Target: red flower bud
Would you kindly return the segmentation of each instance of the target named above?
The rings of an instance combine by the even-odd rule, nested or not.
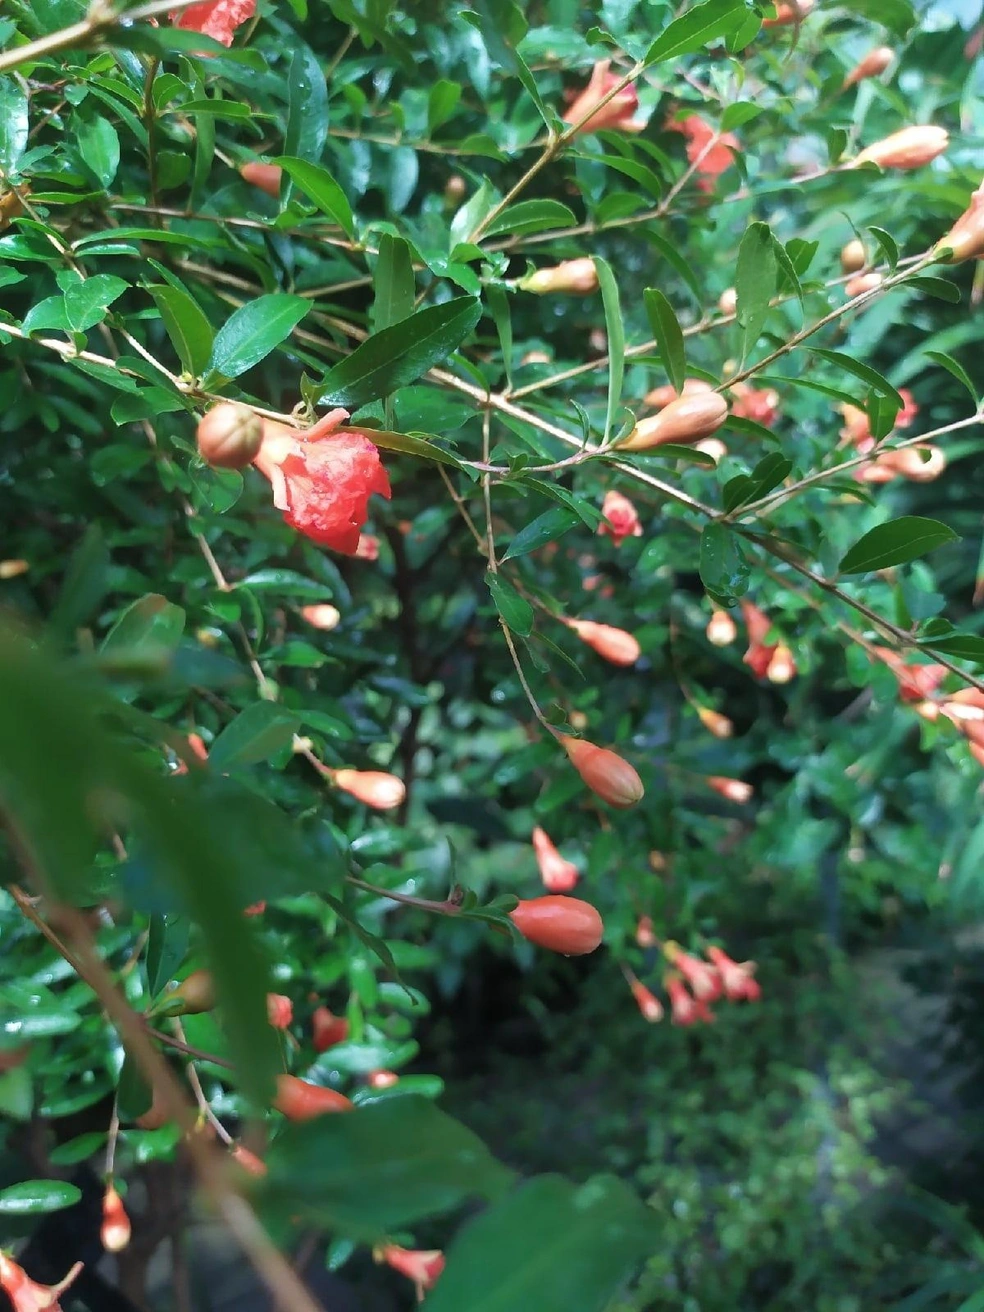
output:
[[[324,1114],[354,1110],[354,1106],[350,1099],[333,1089],[311,1083],[290,1075],[279,1075],[277,1079],[277,1095],[272,1106],[291,1121],[301,1122],[313,1119]]]
[[[259,453],[263,439],[263,422],[248,406],[232,402],[220,402],[211,408],[199,422],[196,434],[198,450],[201,457],[210,466],[219,468],[242,469],[249,465]]]
[[[725,715],[708,707],[697,707],[697,713],[700,721],[709,732],[716,737],[722,739],[732,737],[734,730],[733,722]]]
[[[606,493],[602,507],[603,520],[598,529],[599,535],[609,534],[613,539],[614,544],[617,548],[627,536],[637,537],[642,535],[643,530],[634,504],[622,494],[616,491],[610,491]]]
[[[705,631],[705,635],[711,644],[720,647],[727,646],[734,642],[737,636],[737,627],[734,621],[726,611],[719,609],[715,609],[709,621]]]
[[[266,908],[266,901],[260,901],[256,903],[251,904],[243,909],[243,914],[250,917],[262,915]]]
[[[588,788],[604,801],[620,809],[628,808],[641,800],[644,795],[644,787],[639,776],[633,767],[616,753],[599,747],[585,740],[561,735],[560,740],[572,764]]]
[[[701,1002],[712,1002],[721,995],[722,984],[718,974],[713,966],[682,950],[678,944],[671,941],[664,944],[663,952],[666,957],[687,981],[696,999]]]
[[[114,1187],[110,1184],[106,1189],[103,1199],[102,1220],[100,1235],[102,1246],[106,1251],[115,1253],[123,1250],[128,1245],[131,1235],[131,1224],[121,1199]]]
[[[910,126],[883,139],[862,150],[850,164],[852,168],[871,162],[883,168],[913,169],[926,165],[948,148],[949,140],[947,131],[940,127],[928,125],[924,126]]]
[[[766,670],[766,679],[775,684],[785,684],[792,680],[798,670],[789,647],[778,643],[773,652]]]
[[[380,1263],[384,1263],[414,1282],[418,1301],[422,1301],[424,1292],[432,1287],[444,1269],[445,1261],[443,1254],[440,1250],[409,1250],[393,1244],[385,1244],[374,1250],[374,1259]]]
[[[312,1040],[315,1050],[320,1053],[337,1044],[345,1041],[349,1033],[349,1022],[343,1017],[336,1017],[326,1006],[319,1006],[312,1015]]]
[[[334,605],[322,603],[302,607],[300,612],[303,619],[313,627],[326,632],[333,630],[340,623],[341,615],[338,609]]]
[[[657,1023],[663,1018],[664,1010],[662,1003],[640,980],[629,974],[628,980],[632,994],[644,1019],[651,1023]]]
[[[257,1156],[241,1144],[236,1144],[231,1150],[230,1156],[237,1164],[254,1177],[262,1178],[268,1171],[266,1164]]]
[[[587,954],[595,951],[602,941],[604,930],[602,919],[596,909],[584,901],[564,896],[550,895],[520,902],[509,915],[520,934],[536,946],[570,956]]]
[[[872,48],[846,76],[843,83],[843,90],[867,78],[877,76],[886,70],[894,59],[894,51],[886,46]]]
[[[667,443],[692,443],[709,436],[724,424],[728,416],[728,405],[724,397],[717,393],[685,395],[672,402],[656,415],[640,420],[628,436],[616,445],[620,451],[643,451]]]
[[[404,782],[398,777],[389,773],[374,771],[360,771],[352,769],[338,769],[327,772],[336,787],[348,793],[362,803],[375,809],[384,810],[392,809],[401,805],[405,798],[406,790]]]
[[[281,167],[273,164],[258,162],[249,162],[240,166],[239,171],[243,180],[261,190],[275,199],[279,199],[283,171]]]
[[[563,857],[544,830],[537,826],[532,833],[532,843],[543,884],[551,892],[557,893],[568,892],[578,883],[579,873],[577,867]]]
[[[754,962],[737,963],[725,954],[721,948],[709,947],[706,954],[718,972],[725,994],[729,1000],[739,1000],[758,1001],[761,995],[761,988],[752,976],[756,967]]]
[[[671,1020],[674,1025],[689,1026],[699,1022],[711,1023],[715,1018],[708,1008],[706,1002],[694,998],[688,990],[682,978],[677,973],[668,973],[663,982],[671,1001]]]
[[[738,804],[746,804],[754,794],[754,788],[748,783],[732,778],[716,776],[708,776],[705,781],[712,789],[728,800]]]
[[[947,234],[938,242],[934,252],[938,258],[956,262],[984,255],[984,182],[972,195],[969,206],[953,225]]]
[[[845,274],[858,272],[865,267],[867,260],[867,254],[863,243],[858,239],[852,239],[841,249],[840,260],[842,269]]]
[[[361,533],[355,553],[355,558],[370,561],[376,561],[379,557],[379,538],[371,534]]]
[[[619,628],[587,620],[566,620],[567,624],[583,642],[604,659],[617,666],[632,666],[639,658],[642,650],[633,635]]]
[[[399,1077],[395,1072],[384,1070],[376,1070],[368,1073],[366,1077],[366,1082],[369,1087],[375,1090],[382,1090],[393,1087],[398,1083]]]
[[[293,1016],[292,1001],[288,996],[272,993],[267,993],[267,1012],[270,1025],[277,1029],[286,1029],[291,1023]]]
[[[593,261],[589,256],[561,262],[558,266],[540,269],[529,275],[519,283],[520,289],[536,294],[563,293],[586,294],[596,291],[599,285],[597,271]]]
[[[176,987],[165,994],[162,1001],[166,1006],[167,1014],[174,1016],[199,1014],[212,1010],[216,1004],[216,997],[213,977],[207,969],[199,969],[191,973]]]

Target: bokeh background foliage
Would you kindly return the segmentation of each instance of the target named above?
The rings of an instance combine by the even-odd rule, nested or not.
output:
[[[368,1248],[383,1240],[447,1250],[448,1267],[425,1302],[435,1312],[917,1308],[973,1310],[983,1304],[980,1161],[980,767],[948,718],[918,718],[873,645],[945,658],[950,691],[980,677],[980,283],[976,264],[910,270],[964,209],[984,170],[977,5],[819,0],[801,21],[760,26],[767,4],[483,0],[468,11],[436,0],[264,0],[228,50],[168,22],[107,20],[98,40],[18,53],[87,17],[77,0],[7,0],[0,21],[0,596],[0,796],[4,817],[0,1237],[45,1281],[86,1260],[74,1294],[89,1306],[220,1306],[221,1296],[178,1280],[181,1241],[211,1209],[192,1187],[191,1158],[218,1208],[243,1182],[216,1183],[173,1122],[139,1128],[152,1099],[146,1063],[92,981],[115,982],[136,1015],[197,966],[215,974],[218,1010],[187,1017],[168,1063],[270,1168],[249,1196],[282,1251],[342,1273],[357,1307],[411,1307],[413,1286],[372,1266]],[[284,525],[258,472],[209,469],[194,448],[196,419],[219,397],[279,415],[343,405],[378,434],[394,497],[370,503],[378,560],[334,556]],[[635,941],[640,915],[664,938],[756,959],[764,999],[696,1028],[645,1025],[625,984],[624,967],[661,992],[662,954]],[[718,386],[748,369],[751,385],[778,394],[766,421],[734,415],[720,434],[727,451],[596,457],[591,447],[630,428],[652,388],[694,376]],[[512,933],[505,912],[542,890],[529,838],[538,823],[580,868],[578,892],[604,915],[605,948],[583,960],[548,958]],[[844,400],[865,409],[876,436],[891,433],[904,386],[919,407],[908,437],[934,433],[948,466],[935,482],[858,483],[839,438]],[[503,623],[547,722],[617,748],[643,775],[646,800],[623,814],[597,804],[534,717],[503,639]],[[713,604],[754,600],[796,660],[791,683],[757,680],[734,645],[707,642]],[[640,130],[558,135],[564,109],[602,58],[636,81]],[[914,122],[948,128],[949,150],[918,171],[839,168],[862,147]],[[135,1237],[114,1268],[102,1258],[86,1203],[111,1142]],[[290,1126],[265,1110],[282,1069],[351,1094],[359,1112]],[[310,760],[393,771],[408,784],[401,808],[377,814],[327,784]],[[643,650],[632,670],[609,667],[555,617],[586,617],[632,631]],[[518,286],[529,270],[594,256],[600,289],[538,296]],[[680,122],[693,113],[736,141],[731,165],[710,175],[688,156]],[[847,308],[838,252],[857,236],[888,286]],[[607,491],[632,497],[644,531],[619,545],[596,532]],[[348,1019],[348,1038],[320,1055],[311,1045],[311,1013],[326,1003]],[[887,74],[844,91],[844,74],[881,43],[897,53]],[[261,159],[284,169],[277,197],[244,182],[238,168]],[[292,998],[293,1025],[278,1034],[265,1021],[268,991]],[[755,796],[740,806],[707,788],[708,775],[747,781]],[[331,632],[311,627],[301,608],[330,602],[342,616]],[[699,708],[727,714],[733,737],[709,734]],[[939,525],[913,560],[913,515]],[[876,528],[880,550],[846,554]],[[456,888],[456,915],[430,912]],[[738,319],[717,301],[737,285]],[[97,945],[102,978],[77,944]]]

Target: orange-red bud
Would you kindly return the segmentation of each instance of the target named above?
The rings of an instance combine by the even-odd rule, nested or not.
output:
[[[621,809],[628,808],[641,800],[644,795],[644,787],[638,774],[632,766],[615,752],[597,746],[584,739],[576,739],[562,734],[559,739],[572,764],[588,788],[604,801]]]
[[[335,786],[348,793],[364,804],[378,810],[388,810],[401,805],[405,798],[406,790],[403,780],[389,773],[373,771],[360,771],[352,769],[338,769],[330,772],[330,776]]]
[[[857,167],[866,163],[874,163],[883,168],[913,169],[926,165],[947,149],[949,138],[946,129],[930,125],[905,128],[873,144],[860,152],[848,167]]]
[[[261,419],[247,406],[232,402],[220,402],[211,408],[199,422],[196,434],[198,450],[202,459],[212,467],[236,469],[243,469],[251,463],[259,452],[263,441],[263,425]]]
[[[520,289],[539,295],[553,293],[587,294],[596,291],[599,285],[597,271],[593,261],[589,256],[560,262],[559,265],[537,270],[519,283]]]
[[[711,644],[720,647],[727,646],[734,642],[737,636],[737,627],[733,619],[725,610],[715,609],[706,627],[705,634]]]
[[[277,1095],[272,1106],[290,1120],[298,1122],[307,1121],[328,1113],[346,1112],[354,1109],[354,1104],[344,1095],[333,1089],[311,1083],[290,1075],[279,1075],[277,1079]]]
[[[415,1283],[418,1302],[422,1301],[424,1292],[432,1287],[444,1269],[445,1261],[443,1254],[440,1250],[409,1250],[393,1244],[385,1244],[374,1250],[374,1258],[376,1262],[386,1264]]]
[[[172,990],[165,994],[162,1000],[169,1015],[195,1015],[212,1010],[216,1004],[216,997],[213,977],[207,969],[199,969],[191,973]]]
[[[638,979],[631,977],[629,981],[631,991],[634,998],[644,1019],[651,1023],[659,1022],[663,1018],[664,1012],[663,1006],[659,999]]]
[[[708,776],[705,781],[712,789],[728,800],[738,804],[745,804],[752,798],[754,791],[751,785],[743,781],[727,777],[713,776]]]
[[[716,737],[722,739],[732,737],[734,730],[733,722],[725,715],[708,707],[697,707],[697,713],[700,721],[709,732]]]
[[[281,186],[282,168],[276,165],[254,161],[241,165],[239,171],[243,180],[263,191],[275,199],[279,198]]]
[[[625,537],[632,536],[637,537],[642,535],[643,531],[636,508],[629,498],[613,490],[606,493],[602,507],[603,520],[598,529],[600,535],[608,534],[613,538],[615,547],[620,546]]]
[[[267,1012],[270,1025],[277,1029],[286,1029],[291,1023],[293,1016],[293,1008],[291,999],[286,996],[273,993],[267,993]]]
[[[261,1178],[267,1174],[268,1169],[265,1163],[256,1155],[239,1143],[231,1149],[230,1156],[240,1167],[255,1177]]]
[[[312,1015],[312,1040],[315,1050],[320,1053],[337,1044],[345,1041],[349,1033],[349,1023],[346,1018],[335,1016],[326,1006],[319,1006]]]
[[[638,660],[641,654],[640,645],[633,635],[619,628],[587,620],[567,620],[567,624],[581,640],[603,658],[613,664],[621,666],[631,666]]]
[[[637,945],[641,948],[646,949],[655,946],[657,941],[653,926],[652,918],[648,916],[642,916],[637,923],[635,937]]]
[[[789,648],[782,644],[778,644],[775,648],[766,670],[766,679],[775,684],[784,684],[790,682],[796,674],[797,670],[795,661]]]
[[[103,1248],[109,1252],[120,1252],[128,1245],[131,1235],[131,1224],[121,1199],[114,1187],[110,1183],[104,1192],[100,1236]]]
[[[972,195],[969,207],[956,221],[947,234],[937,243],[934,253],[939,258],[953,262],[957,262],[984,255],[984,182]]]
[[[883,283],[885,277],[880,273],[872,272],[851,278],[845,285],[845,294],[850,298],[872,291]]]
[[[604,926],[600,915],[594,907],[581,900],[559,895],[548,895],[542,897],[520,901],[510,916],[519,933],[530,942],[539,947],[566,955],[584,955],[595,951],[602,941]]]
[[[894,59],[894,51],[885,45],[871,49],[846,76],[843,83],[845,89],[867,78],[877,76],[886,70]]]
[[[550,892],[557,893],[569,892],[578,883],[579,873],[577,867],[563,857],[544,830],[540,827],[534,827],[532,834],[532,843],[543,884]]]
[[[724,397],[716,392],[687,394],[670,403],[656,415],[640,420],[627,437],[617,444],[619,451],[643,451],[667,443],[693,443],[709,436],[724,424],[728,416],[728,405]]]
[[[775,26],[799,23],[813,10],[815,0],[777,0],[775,18],[765,18],[761,25],[766,28]]]
[[[301,608],[300,613],[303,619],[313,627],[326,632],[331,631],[340,623],[341,613],[334,605],[324,603],[305,606]]]

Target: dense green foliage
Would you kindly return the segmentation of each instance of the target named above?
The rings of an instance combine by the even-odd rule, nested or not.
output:
[[[129,1191],[135,1242],[120,1258],[121,1287],[142,1305],[148,1255],[194,1220],[188,1166],[283,1304],[300,1310],[287,1265],[264,1255],[221,1140],[243,1143],[270,1167],[245,1193],[282,1253],[302,1252],[372,1286],[366,1253],[386,1242],[447,1251],[447,1268],[425,1300],[435,1312],[711,1312],[982,1307],[979,1187],[886,1147],[939,1058],[968,1077],[939,1114],[978,1107],[980,961],[960,931],[980,918],[981,767],[972,746],[982,665],[980,269],[932,258],[984,173],[982,69],[960,11],[899,0],[819,2],[790,23],[753,0],[480,2],[468,11],[433,0],[263,0],[227,49],[169,21],[164,4],[116,15],[76,0],[9,0],[0,17],[0,813],[0,1243],[15,1247],[77,1201],[80,1163]],[[372,497],[361,556],[332,551],[287,524],[260,469],[213,469],[195,448],[200,416],[229,399],[301,428],[338,406],[379,446],[393,494]],[[580,870],[577,895],[603,915],[604,947],[580,959],[545,954],[515,932],[509,911],[544,891],[530,839],[538,825]],[[756,960],[762,1001],[714,1003],[714,1024],[671,1025],[663,942]],[[715,387],[732,409],[711,440],[618,451],[662,385]],[[587,791],[554,732],[613,748],[641,774],[645,800],[618,811]],[[859,150],[915,123],[948,129],[949,147],[919,167],[847,167]],[[269,1107],[283,1070],[351,1096],[358,1110],[294,1125]],[[600,59],[639,102],[604,131],[577,130],[579,96]],[[374,810],[340,786],[340,768],[399,775],[406,800]],[[609,664],[568,625],[576,618],[634,634],[640,659]],[[201,967],[214,974],[218,1005],[177,1019],[165,995]],[[598,528],[609,492],[632,498],[642,530],[620,542]],[[840,250],[858,237],[880,282],[845,292]],[[795,677],[743,658],[756,612],[765,626],[751,647],[787,649]],[[346,1039],[317,1052],[312,1018],[326,1004],[349,1023]],[[888,43],[896,56],[879,77],[843,85],[869,48]],[[665,1002],[666,1019],[647,1025],[627,985],[638,979]],[[572,259],[592,261],[572,289],[528,279]],[[183,1127],[160,1087],[164,1057],[190,1099]],[[260,159],[283,170],[271,195],[238,173]],[[865,478],[887,452],[915,457],[905,477]],[[708,641],[708,620],[725,609],[739,630],[730,644]],[[291,999],[289,1027],[267,1024],[268,993]],[[937,676],[909,696],[902,661]],[[901,982],[899,949],[930,1005]],[[414,1286],[394,1273],[391,1290],[409,1308]],[[953,1150],[978,1162],[980,1131]],[[945,454],[927,475],[913,447]],[[304,607],[336,607],[319,628]]]

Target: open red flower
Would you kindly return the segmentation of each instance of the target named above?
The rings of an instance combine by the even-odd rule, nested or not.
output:
[[[638,107],[638,94],[631,84],[624,87],[603,105],[599,104],[613,89],[621,79],[618,74],[611,71],[611,60],[602,60],[594,65],[589,83],[576,97],[565,111],[564,122],[569,125],[577,124],[594,109],[594,113],[576,130],[580,133],[593,133],[608,129],[636,132],[641,130],[645,124],[634,121],[633,115]]]
[[[172,11],[169,17],[175,27],[202,33],[227,47],[231,46],[236,29],[255,15],[256,0],[208,0],[204,3],[195,4],[181,11]]]
[[[9,1298],[15,1312],[61,1312],[59,1299],[61,1295],[74,1281],[82,1269],[82,1262],[75,1263],[63,1280],[53,1286],[42,1285],[32,1280],[18,1263],[0,1252],[0,1286]]]
[[[418,1301],[422,1299],[424,1291],[432,1287],[444,1269],[445,1261],[443,1254],[440,1250],[409,1250],[394,1244],[383,1244],[373,1251],[376,1262],[384,1263],[414,1282],[417,1291]]]
[[[718,176],[734,164],[733,151],[739,148],[740,143],[733,133],[719,133],[698,115],[689,115],[683,119],[671,121],[668,128],[683,134],[687,141],[686,151],[688,159],[698,173],[709,176]]]
[[[606,493],[602,507],[602,521],[597,530],[600,535],[609,534],[612,538],[616,547],[620,546],[623,540],[630,536],[637,537],[642,535],[643,531],[636,508],[629,498],[613,490]]]
[[[317,543],[347,555],[357,554],[361,529],[367,519],[369,498],[374,492],[389,499],[392,490],[378,451],[366,431],[341,427],[349,412],[336,408],[309,429],[301,431],[273,421],[264,421],[264,442],[253,463],[271,481],[274,503],[283,512],[286,522]]]

